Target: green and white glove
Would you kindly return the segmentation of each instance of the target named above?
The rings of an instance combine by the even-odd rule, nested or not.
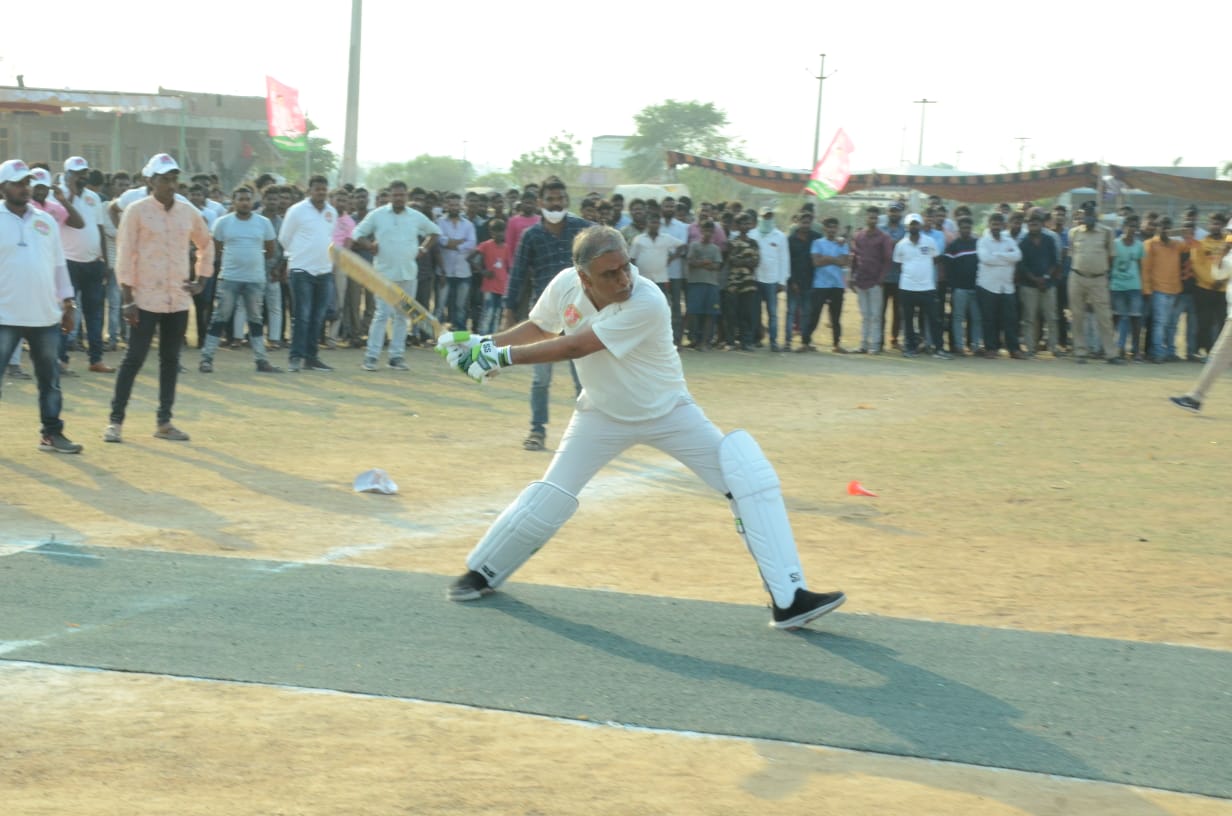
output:
[[[464,369],[468,375],[477,382],[482,383],[485,379],[496,375],[500,368],[507,367],[512,365],[510,346],[497,347],[489,338],[485,338],[477,345],[471,348],[469,365]],[[460,361],[459,368],[463,367]]]
[[[490,339],[489,336],[475,334],[465,331],[452,331],[441,334],[436,343],[436,351],[444,359],[451,368],[456,368],[463,373],[467,373],[471,360],[471,350],[485,340]]]
[[[436,347],[438,354],[447,359],[454,350],[464,350],[468,355],[471,348],[477,345],[484,340],[490,339],[491,336],[475,334],[465,331],[450,331],[442,334],[437,338]]]

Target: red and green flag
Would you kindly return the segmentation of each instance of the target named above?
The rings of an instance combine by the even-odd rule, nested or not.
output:
[[[298,104],[298,91],[267,75],[267,116],[270,136],[275,146],[285,151],[304,152],[308,147],[306,118]]]
[[[845,132],[840,128],[821,159],[814,168],[806,187],[807,192],[814,195],[821,201],[839,194],[843,189],[851,175],[850,160],[849,156],[854,150],[854,146]]]

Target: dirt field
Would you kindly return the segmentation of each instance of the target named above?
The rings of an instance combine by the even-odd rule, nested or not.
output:
[[[1232,392],[1216,389],[1205,417],[1188,417],[1165,402],[1197,376],[1198,366],[1078,366],[1067,360],[998,361],[760,353],[688,355],[685,369],[697,401],[722,428],[751,430],[778,468],[810,583],[849,593],[848,612],[1232,649],[1232,565],[1223,492],[1232,442]],[[1031,775],[784,745],[604,728],[423,703],[0,663],[0,797],[13,814],[210,813],[294,814],[481,813],[748,813],[809,807],[848,813],[1232,814],[1232,803]],[[34,383],[5,383],[0,412],[0,554],[51,540],[249,558],[317,561],[454,575],[482,529],[526,483],[542,474],[550,454],[524,452],[529,372],[515,368],[482,389],[448,370],[434,354],[414,352],[410,372],[362,372],[359,351],[325,353],[336,372],[258,376],[247,351],[219,352],[214,375],[201,375],[187,351],[175,419],[194,439],[185,445],[152,439],[155,366],[139,378],[122,446],[101,443],[113,377],[88,373],[64,381],[66,434],[87,446],[79,458],[39,454]],[[765,603],[756,572],[722,502],[675,462],[644,448],[618,459],[583,493],[580,512],[517,577],[522,581],[754,604]],[[350,480],[371,466],[386,469],[401,487],[397,496],[355,495]],[[570,411],[568,377],[558,370],[548,445],[558,440]],[[846,495],[853,478],[880,494],[877,499]]]

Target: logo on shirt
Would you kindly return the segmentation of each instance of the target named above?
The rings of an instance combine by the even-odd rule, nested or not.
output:
[[[327,223],[333,223],[334,217],[332,213],[327,212],[323,214]]]
[[[582,318],[582,316],[580,312],[574,304],[570,304],[566,309],[564,313],[564,321],[566,325],[571,328],[575,327]]]
[[[45,236],[50,234],[50,227],[48,223],[40,219],[39,220],[35,220],[33,226],[34,230],[40,234]]]

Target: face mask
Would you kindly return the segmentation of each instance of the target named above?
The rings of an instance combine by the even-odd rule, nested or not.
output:
[[[560,224],[564,219],[566,214],[565,210],[558,211],[544,210],[543,215],[544,220],[551,224]]]
[[[763,218],[759,222],[758,228],[760,233],[767,234],[771,232],[774,228],[775,223],[773,219],[767,219]]]

